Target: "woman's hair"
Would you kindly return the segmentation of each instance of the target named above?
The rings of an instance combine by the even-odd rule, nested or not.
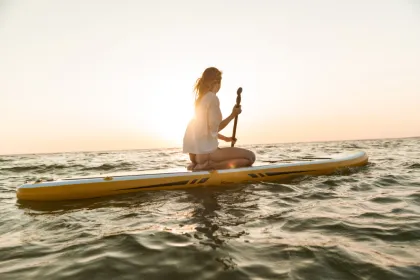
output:
[[[196,94],[195,103],[196,107],[198,103],[201,99],[216,83],[220,83],[222,78],[222,72],[216,68],[214,67],[210,67],[206,69],[205,70],[201,77],[197,79],[196,84],[195,82],[194,90]]]

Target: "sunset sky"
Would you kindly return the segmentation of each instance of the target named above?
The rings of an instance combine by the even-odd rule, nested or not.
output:
[[[214,0],[94,1],[90,0],[76,1],[0,1],[0,154],[181,147],[184,130],[193,111],[193,84],[206,67],[214,66],[223,71],[222,89],[218,92],[224,117],[229,114],[235,102],[237,87],[243,87],[242,102],[243,112],[239,117],[236,145],[249,144],[420,136],[420,1],[377,0],[347,1]],[[221,133],[230,136],[233,130],[231,124]]]

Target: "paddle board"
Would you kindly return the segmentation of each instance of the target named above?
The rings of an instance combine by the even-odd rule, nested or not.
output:
[[[17,187],[16,195],[19,200],[32,200],[45,201],[64,200],[83,199],[149,190],[162,190],[208,186],[224,185],[263,181],[279,181],[297,176],[308,175],[327,175],[333,173],[338,169],[365,165],[368,161],[368,155],[363,151],[347,154],[341,154],[320,158],[302,158],[287,160],[282,160],[276,163],[241,168],[196,172],[188,171],[184,168],[178,171],[170,170],[158,170],[151,172],[116,174],[110,174],[92,177],[70,178],[51,181],[41,181],[29,182]]]

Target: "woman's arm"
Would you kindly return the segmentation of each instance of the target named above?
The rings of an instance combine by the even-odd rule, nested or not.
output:
[[[234,109],[233,107],[232,112],[226,119],[222,120],[219,126],[219,131],[220,131],[226,127],[230,122],[231,121],[238,115],[242,112],[241,107],[241,106],[238,107],[234,106]]]
[[[225,136],[219,133],[218,135],[218,139],[220,140],[227,141],[228,137]]]
[[[219,133],[218,135],[218,139],[222,140],[226,142],[232,142],[232,141],[236,142],[236,138],[228,137],[225,136]]]
[[[236,117],[232,115],[234,114],[230,114],[228,117],[223,120],[222,121],[219,126],[219,131],[223,130],[223,129]]]

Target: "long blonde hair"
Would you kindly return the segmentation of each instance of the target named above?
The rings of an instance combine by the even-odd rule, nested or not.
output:
[[[194,90],[196,94],[195,99],[195,106],[196,108],[198,104],[201,99],[216,83],[220,83],[222,78],[222,72],[216,68],[214,67],[209,67],[203,72],[201,77],[197,79],[197,80],[194,86]]]

